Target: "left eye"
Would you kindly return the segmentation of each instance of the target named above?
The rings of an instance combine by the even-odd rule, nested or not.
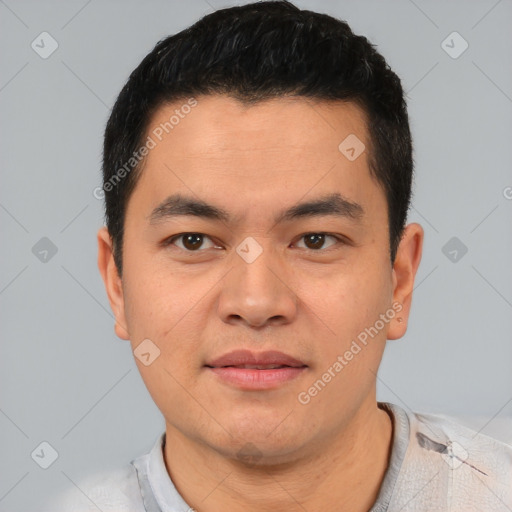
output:
[[[342,241],[338,237],[324,233],[309,233],[301,236],[301,238],[305,240],[306,248],[313,250],[325,249],[327,247],[321,247],[325,244],[326,237],[336,240],[330,245],[334,245],[337,241],[338,242]]]

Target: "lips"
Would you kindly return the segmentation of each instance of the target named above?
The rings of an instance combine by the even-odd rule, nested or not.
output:
[[[300,368],[308,366],[304,362],[278,351],[268,351],[259,353],[255,353],[248,350],[235,350],[209,362],[205,366],[212,368],[234,367],[235,368],[246,369],[269,370],[283,368]]]
[[[204,368],[220,382],[233,388],[245,391],[269,391],[281,387],[297,378],[307,371],[308,367],[305,363],[291,356],[278,351],[269,351],[257,353],[246,350],[236,350],[206,363]]]

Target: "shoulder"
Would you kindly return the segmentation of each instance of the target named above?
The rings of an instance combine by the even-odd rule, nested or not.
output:
[[[53,512],[96,512],[100,510],[104,512],[145,512],[140,492],[136,471],[132,464],[128,464],[116,470],[99,472],[85,477],[77,481],[70,481],[66,490],[54,498],[51,503],[47,503],[44,511]]]
[[[410,433],[409,444],[403,466],[401,483],[408,490],[418,494],[419,503],[424,500],[425,510],[433,505],[432,500],[439,500],[438,508],[430,508],[430,510],[473,510],[500,511],[512,508],[512,446],[461,424],[457,419],[446,415],[414,412],[407,413],[410,424]],[[410,510],[417,510],[411,506]]]
[[[444,441],[447,447],[442,454],[454,458],[461,464],[452,463],[458,465],[471,461],[480,463],[483,468],[489,469],[488,474],[493,474],[497,477],[503,476],[512,477],[512,445],[506,443],[482,433],[460,423],[459,419],[449,416],[440,414],[422,413],[412,413],[411,432],[421,446],[421,439],[425,440],[429,433],[442,442]],[[512,420],[509,426],[512,433]],[[507,480],[509,487],[512,482]]]

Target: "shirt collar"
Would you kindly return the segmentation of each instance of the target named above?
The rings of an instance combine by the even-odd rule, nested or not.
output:
[[[162,511],[163,512],[185,512],[191,510],[191,507],[186,503],[178,492],[171,479],[167,471],[164,460],[165,432],[159,436],[152,449],[149,455],[148,466],[148,479],[155,498]]]

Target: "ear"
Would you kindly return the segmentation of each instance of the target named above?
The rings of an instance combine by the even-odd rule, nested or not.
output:
[[[112,311],[114,312],[116,322],[115,325],[115,332],[118,337],[129,341],[129,335],[125,316],[124,301],[124,296],[121,279],[113,257],[113,247],[111,238],[107,228],[103,226],[98,232],[97,236],[98,244],[98,267],[102,277],[106,290]]]
[[[396,315],[388,329],[387,338],[392,340],[401,338],[405,333],[407,329],[407,324],[411,306],[414,283],[415,276],[421,260],[424,235],[423,227],[416,223],[410,223],[405,229],[398,248],[392,272],[393,286],[393,304],[398,303],[402,305],[402,310],[395,309]],[[397,320],[401,317],[402,321]]]

